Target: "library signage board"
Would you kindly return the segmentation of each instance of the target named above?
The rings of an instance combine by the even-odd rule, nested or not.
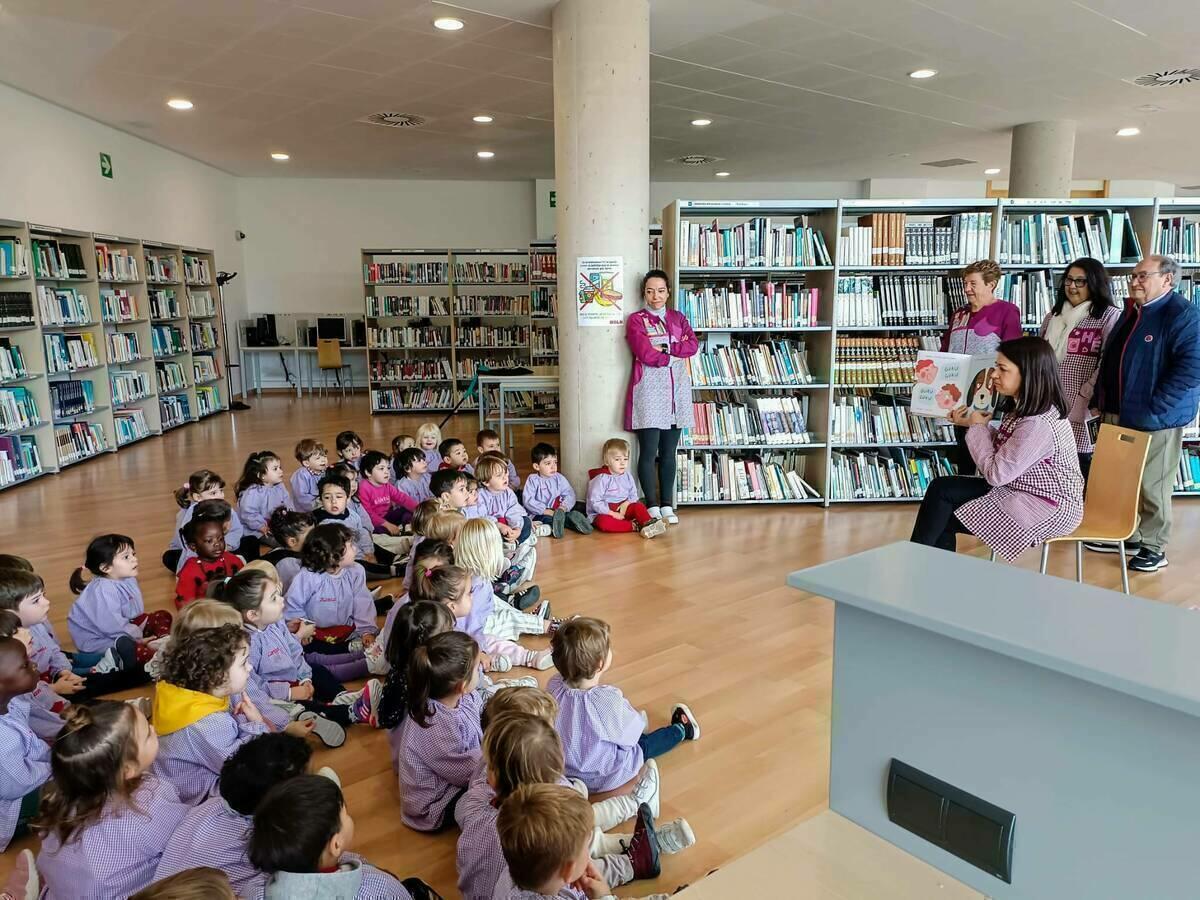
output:
[[[111,155],[100,151],[99,156],[100,170],[102,177],[113,179],[113,167]]]
[[[624,299],[624,257],[599,256],[577,257],[577,317],[579,326],[621,326],[624,321],[623,303]]]

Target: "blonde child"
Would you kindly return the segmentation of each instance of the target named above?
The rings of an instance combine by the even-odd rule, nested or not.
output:
[[[604,468],[589,481],[587,496],[587,511],[589,520],[597,530],[607,533],[625,533],[640,531],[643,538],[650,539],[666,532],[666,521],[652,517],[644,504],[639,502],[637,485],[629,469],[630,448],[628,442],[618,437],[604,442],[602,453]]]
[[[273,451],[264,450],[250,454],[244,465],[242,474],[236,486],[237,511],[247,531],[260,536],[270,544],[269,525],[270,517],[277,508],[297,509],[284,483],[284,475],[281,460]]]
[[[457,541],[462,528],[467,520],[459,512],[443,512],[435,510],[427,514],[419,525],[421,532],[415,536],[405,574],[405,588],[410,591],[416,562],[420,552],[419,548],[425,540],[443,541],[453,546]]]
[[[46,833],[36,863],[45,883],[45,900],[69,900],[80,897],[83,886],[91,897],[124,897],[151,884],[167,840],[189,810],[171,783],[150,771],[157,757],[160,742],[143,714],[130,704],[103,701],[89,707],[72,707],[51,754],[53,779],[44,796],[42,810],[34,827]]]
[[[664,754],[682,742],[698,740],[700,735],[699,723],[686,705],[678,702],[673,708],[670,725],[644,735],[646,717],[631,706],[618,687],[600,684],[601,678],[611,667],[613,657],[608,624],[598,619],[581,617],[564,622],[552,636],[552,656],[557,672],[546,687],[559,703],[558,730],[562,737],[567,775],[582,781],[592,793],[612,790],[628,782],[642,767],[644,761]]]
[[[348,464],[357,470],[360,464],[365,445],[363,439],[355,431],[346,430],[338,433],[335,439],[335,448],[339,458],[339,462]]]
[[[129,900],[239,900],[231,885],[230,879],[226,872],[212,867],[196,867],[185,869],[173,875],[158,881],[146,888],[130,896]]]
[[[300,552],[308,535],[316,525],[313,516],[310,512],[300,512],[283,507],[279,507],[272,513],[269,522],[269,528],[273,541],[277,546],[261,558],[275,568],[286,592],[295,576],[301,568],[301,559]]]
[[[312,510],[316,505],[318,494],[317,486],[328,466],[328,453],[324,445],[310,438],[304,438],[297,443],[294,450],[295,459],[300,463],[300,468],[296,470],[290,480],[291,492],[295,508],[306,511]]]
[[[490,453],[496,453],[503,456],[499,434],[494,430],[490,429],[483,429],[478,432],[476,440],[477,454],[475,465],[478,471],[478,461],[484,455]],[[516,468],[510,459],[506,459],[507,469],[509,476],[509,487],[518,492],[522,483]]]
[[[532,522],[510,486],[508,467],[511,463],[501,456],[486,454],[480,458],[475,474],[479,483],[478,504],[484,518],[496,523],[503,539],[515,543],[524,543],[530,538],[532,531]]]
[[[442,462],[442,457],[439,449],[443,439],[441,429],[436,423],[426,422],[420,425],[416,432],[416,445],[424,454],[428,462],[428,470],[433,472],[438,470]]]
[[[50,751],[45,741],[38,737],[30,727],[31,694],[39,680],[36,668],[30,660],[24,644],[15,637],[0,638],[0,751],[6,763],[0,767],[0,851],[6,849],[13,838],[23,836],[38,807],[41,788],[51,776]]]
[[[191,474],[186,483],[173,493],[180,511],[177,515],[171,541],[162,558],[164,566],[173,572],[177,572],[180,560],[184,550],[181,531],[194,514],[198,503],[214,499],[224,500],[226,483],[220,475],[210,469],[201,469]],[[226,534],[226,540],[230,547],[245,559],[252,559],[258,556],[258,538],[253,535],[247,535],[240,518],[235,511],[231,511],[230,527]]]

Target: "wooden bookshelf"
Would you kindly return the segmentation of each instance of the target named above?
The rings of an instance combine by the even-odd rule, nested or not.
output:
[[[528,247],[520,249],[454,249],[450,250],[453,305],[453,363],[456,388],[460,395],[472,381],[480,364],[490,369],[530,365],[533,330],[530,283],[529,251]],[[495,409],[498,403],[497,388],[484,387],[489,393],[488,407]],[[462,410],[475,411],[479,406],[477,398],[471,397],[463,405]]]

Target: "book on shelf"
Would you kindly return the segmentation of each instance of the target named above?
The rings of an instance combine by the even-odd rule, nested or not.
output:
[[[11,343],[8,337],[0,337],[0,383],[27,377],[28,373],[20,346]]]
[[[150,315],[152,319],[168,319],[179,318],[182,314],[175,290],[171,289],[150,289],[148,293],[150,309]]]
[[[137,300],[127,289],[101,289],[100,294],[101,314],[104,322],[112,324],[126,323],[139,319]]]
[[[714,445],[723,446],[731,445],[756,446],[779,444],[813,444],[813,434],[807,429],[809,396],[767,396],[732,402],[710,401],[693,403],[695,426],[685,431],[682,446],[689,448],[701,448]]]
[[[138,335],[132,332],[116,332],[108,334],[108,364],[115,364],[130,363],[138,361],[142,358]]]
[[[557,318],[558,314],[557,299],[557,293],[554,286],[546,285],[533,285],[531,289],[531,312],[533,317],[550,318]]]
[[[1092,257],[1106,264],[1141,259],[1140,242],[1128,210],[1105,210],[1101,212],[1073,214],[1031,213],[1027,215],[1009,213],[1003,221],[1000,237],[1000,263],[1065,265],[1080,257]]]
[[[840,386],[873,385],[912,385],[916,357],[926,342],[931,342],[935,349],[940,339],[937,335],[924,336],[909,334],[904,336],[878,337],[838,336],[835,349],[836,382]]]
[[[451,345],[449,327],[432,325],[415,319],[406,326],[367,327],[368,348],[375,349],[448,349]]]
[[[531,251],[529,255],[530,261],[530,274],[531,280],[557,280],[557,254],[555,250],[545,251]],[[657,267],[652,262],[651,268]]]
[[[936,477],[955,474],[955,470],[947,454],[941,451],[892,447],[860,452],[834,451],[831,455],[830,494],[831,500],[855,500],[918,499],[923,496],[930,482]]]
[[[50,280],[84,279],[88,276],[82,247],[75,243],[50,239],[35,238],[32,242],[36,277]]]
[[[206,321],[190,322],[190,335],[191,341],[190,346],[193,351],[209,351],[217,349],[217,333],[212,322]]]
[[[741,279],[721,286],[712,285],[683,289],[679,292],[678,307],[695,329],[756,328],[774,329],[816,327],[819,323],[819,290],[794,283],[757,282]]]
[[[557,418],[559,413],[558,391],[539,391],[519,390],[517,391],[506,391],[506,418],[526,417]],[[485,386],[481,392],[487,398],[487,406],[491,411],[499,408],[499,388],[495,386]],[[479,404],[470,404],[463,407],[477,409]]]
[[[467,262],[456,262],[454,268],[454,278],[456,283],[468,283],[522,284],[528,281],[528,265],[523,262],[518,263],[481,261],[471,261]]]
[[[150,435],[151,431],[146,421],[144,411],[140,409],[114,411],[114,428],[117,438],[118,446],[122,446]]]
[[[839,393],[835,398],[832,417],[831,442],[835,444],[877,444],[955,442],[955,436],[952,426],[945,422],[914,414],[903,397],[888,392],[876,391],[865,391],[861,393]]]
[[[1174,484],[1173,490],[1177,492],[1194,493],[1200,494],[1200,447],[1193,445],[1185,445],[1182,449]]]
[[[911,411],[917,415],[945,418],[956,408],[965,407],[972,412],[993,413],[1000,396],[992,384],[996,358],[996,353],[969,355],[920,350],[917,355],[912,376],[914,380],[911,399]]]
[[[458,381],[464,384],[471,381],[479,369],[486,369],[491,370],[526,366],[529,360],[510,355],[505,357],[491,356],[481,357],[463,357],[456,360],[455,376]]]
[[[50,374],[73,371],[100,365],[94,338],[90,333],[49,333],[43,335],[47,362],[47,369]]]
[[[186,394],[173,394],[159,397],[161,419],[163,429],[174,427],[192,421],[190,400]]]
[[[530,313],[529,297],[524,295],[457,295],[454,306],[456,316],[499,316],[528,317]]]
[[[364,264],[364,281],[368,284],[448,284],[449,267],[447,262],[399,262],[385,263],[371,262]]]
[[[963,265],[989,255],[992,216],[991,212],[965,212],[942,216],[924,215],[899,212],[881,212],[859,216],[855,225],[843,226],[839,248],[840,264],[847,266]]]
[[[0,236],[0,277],[6,277],[10,278],[25,277],[29,275],[29,251],[19,237],[10,236]]]
[[[1198,412],[1189,424],[1183,428],[1182,438],[1186,441],[1193,440],[1200,440],[1200,412]]]
[[[201,385],[196,388],[197,414],[202,417],[222,410],[218,388],[214,385]]]
[[[187,351],[187,345],[183,333],[179,328],[173,325],[151,325],[151,331],[152,349],[154,357],[159,358],[176,355]]]
[[[71,463],[97,454],[108,448],[103,426],[97,422],[76,422],[64,427],[56,428],[54,434],[60,464]]]
[[[1020,311],[1023,324],[1029,326],[1039,326],[1052,309],[1056,299],[1056,289],[1052,273],[1046,269],[1026,272],[1004,272],[995,291],[996,297],[1014,304]]]
[[[1159,217],[1156,226],[1153,253],[1172,257],[1178,262],[1186,264],[1200,263],[1200,219],[1177,216]]]
[[[404,317],[427,318],[433,316],[449,316],[449,298],[445,296],[368,296],[367,301],[367,316],[372,317]]]
[[[209,261],[203,258],[184,253],[183,258],[183,263],[185,279],[189,285],[208,285],[212,283],[212,276]]]
[[[126,248],[111,248],[106,244],[98,242],[95,246],[97,259],[97,270],[99,280],[112,282],[139,281],[138,266],[136,256]]]
[[[0,291],[0,327],[9,327],[30,326],[35,324],[33,296],[28,292],[16,291]]]
[[[157,380],[160,392],[177,391],[185,389],[188,385],[182,365],[177,362],[156,363]]]
[[[152,387],[149,373],[133,370],[118,370],[109,373],[113,405],[128,403],[149,397]]]
[[[548,356],[557,355],[559,351],[557,325],[546,328],[534,328],[531,337],[531,351],[534,356]]]
[[[661,269],[663,264],[663,236],[660,234],[651,234],[649,241],[649,267],[652,269]]]
[[[469,318],[460,320],[456,324],[456,347],[465,349],[478,348],[524,348],[529,346],[530,336],[530,328],[525,325],[499,326],[482,325]]]
[[[724,387],[772,385],[806,385],[814,382],[808,365],[805,341],[789,340],[774,340],[752,343],[737,342],[702,351],[687,359],[687,365],[694,387]]]
[[[53,416],[57,419],[65,418],[93,412],[95,408],[94,387],[90,380],[66,380],[53,382],[49,384]]]
[[[413,358],[403,359],[391,359],[386,356],[372,360],[369,377],[375,382],[416,382],[437,381],[450,382],[452,378],[449,359],[445,357],[428,359]]]
[[[769,217],[753,217],[737,225],[722,227],[715,218],[710,224],[686,219],[680,221],[679,264],[680,268],[776,268],[832,265],[822,231],[808,225],[808,216],[794,217],[789,224],[773,222]]]
[[[89,299],[85,294],[72,288],[51,288],[45,285],[37,285],[37,293],[42,325],[90,325],[93,321]]]
[[[206,354],[194,355],[192,359],[193,364],[194,382],[196,384],[213,381],[219,378],[219,371],[216,361],[212,355]]]
[[[210,318],[216,316],[216,305],[210,291],[188,291],[188,314],[194,318]]]
[[[161,255],[147,252],[145,257],[146,263],[146,281],[155,283],[179,282],[178,271],[175,256],[168,254]]]
[[[41,421],[35,398],[29,390],[21,385],[13,387],[0,388],[0,431],[9,432],[28,428],[37,424]]]
[[[806,459],[803,451],[772,451],[763,452],[702,450],[678,454],[676,492],[679,503],[768,501],[797,501],[820,498],[820,492],[803,476]]]
[[[449,409],[455,404],[454,392],[447,388],[415,388],[380,388],[372,389],[372,410],[377,411],[404,411],[412,409]]]
[[[835,305],[836,325],[846,327],[945,327],[952,312],[966,302],[961,277],[929,273],[907,273],[903,274],[841,276],[837,279]]]
[[[42,474],[42,466],[37,440],[33,435],[17,435],[13,436],[0,436],[0,486],[5,486]]]

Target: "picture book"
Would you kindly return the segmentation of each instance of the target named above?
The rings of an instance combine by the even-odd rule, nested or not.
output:
[[[952,410],[962,406],[972,411],[993,412],[999,396],[991,384],[995,361],[995,354],[966,355],[920,350],[914,368],[914,384],[911,403],[911,412],[918,415],[946,418]]]

